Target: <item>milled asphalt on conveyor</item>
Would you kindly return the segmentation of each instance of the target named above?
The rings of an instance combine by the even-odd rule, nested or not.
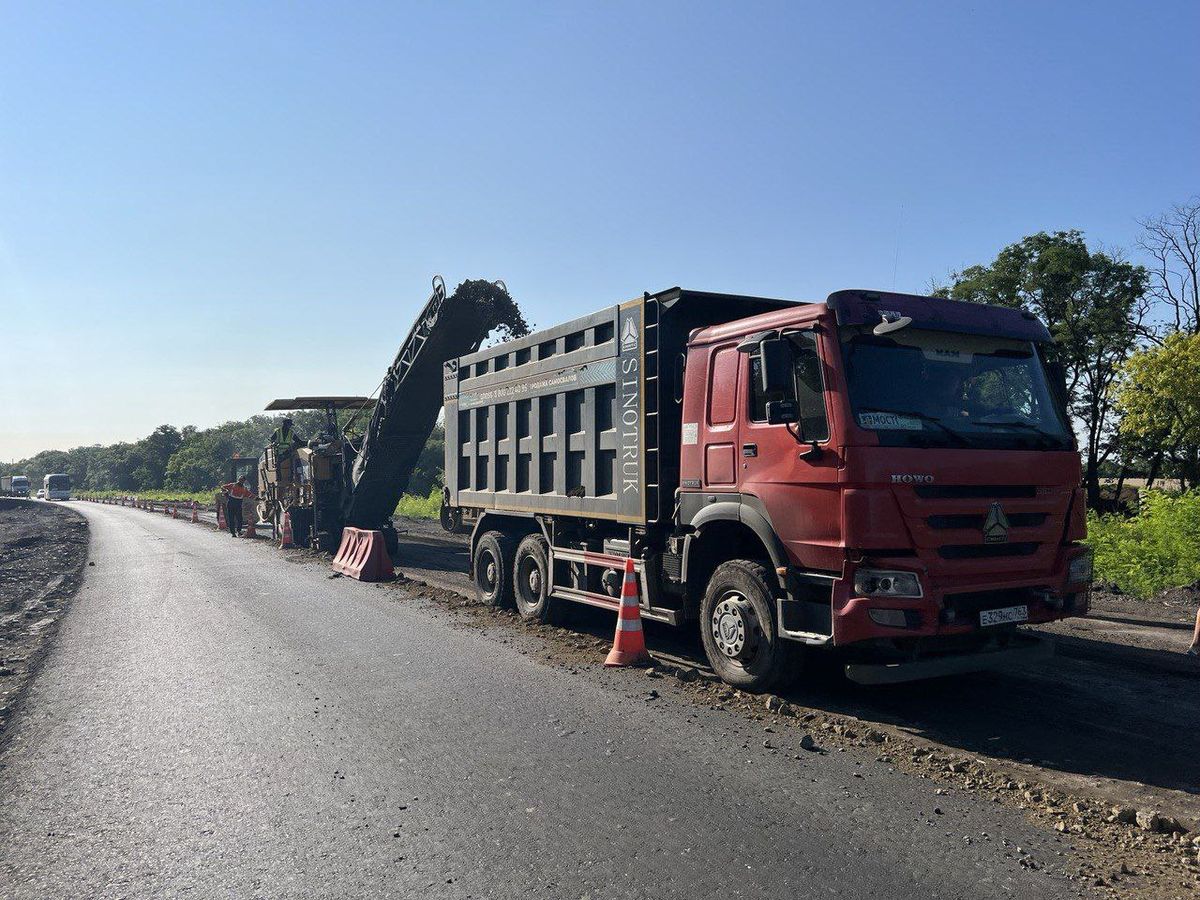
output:
[[[514,630],[507,641],[457,624],[431,604],[289,562],[269,546],[126,508],[80,504],[92,527],[91,558],[94,562],[0,755],[0,896],[7,898],[208,896],[265,897],[419,897],[670,898],[838,896],[885,898],[1060,897],[1073,890],[1059,875],[1063,843],[1032,828],[1016,813],[957,792],[935,797],[933,785],[892,772],[858,753],[774,754],[762,748],[763,731],[731,712],[702,709],[672,697],[668,684],[632,672],[568,671],[519,652],[537,640]],[[1032,872],[1017,864],[1013,845],[1020,845],[1046,868]],[[652,685],[664,696],[645,702]]]

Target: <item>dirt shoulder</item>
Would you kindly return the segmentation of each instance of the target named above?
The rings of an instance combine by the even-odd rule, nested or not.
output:
[[[18,703],[24,688],[37,669],[69,601],[78,588],[86,562],[88,545],[88,529],[84,517],[59,504],[0,497],[0,740]]]

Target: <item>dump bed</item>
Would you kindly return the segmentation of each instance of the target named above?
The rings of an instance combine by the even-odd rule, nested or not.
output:
[[[451,506],[531,513],[570,515],[646,524],[670,519],[679,476],[680,406],[684,352],[691,330],[789,306],[789,301],[672,289],[604,309],[557,326],[447,362],[443,368],[446,435],[445,477]]]

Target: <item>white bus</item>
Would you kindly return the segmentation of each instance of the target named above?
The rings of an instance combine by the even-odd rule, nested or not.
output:
[[[47,474],[44,478],[44,495],[46,500],[69,500],[71,493],[71,482],[69,474]]]

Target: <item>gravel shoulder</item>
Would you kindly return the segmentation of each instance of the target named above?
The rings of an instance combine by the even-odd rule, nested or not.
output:
[[[59,504],[12,498],[0,498],[0,740],[30,678],[36,673],[67,606],[79,586],[89,547],[87,521],[75,511]]]

